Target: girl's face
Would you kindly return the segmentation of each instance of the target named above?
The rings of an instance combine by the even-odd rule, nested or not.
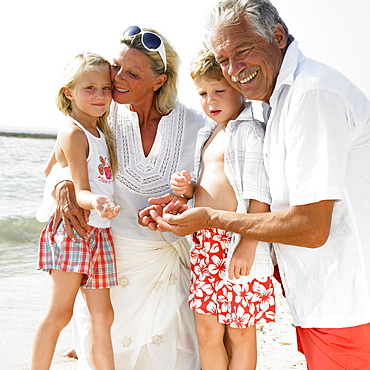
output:
[[[72,89],[66,87],[64,92],[66,96],[72,103],[72,112],[75,114],[82,114],[86,116],[97,118],[103,115],[109,108],[112,98],[110,74],[109,66],[101,66],[98,70],[82,72],[74,88]]]
[[[134,48],[129,48],[126,44],[121,44],[120,49],[116,56],[113,60],[111,68],[111,77],[113,85],[113,97],[114,101],[120,104],[128,104],[137,105],[146,104],[153,101],[155,92],[163,85],[166,80],[166,75],[155,76],[151,68],[151,61],[149,57],[140,51]]]
[[[226,123],[237,118],[245,106],[245,100],[244,96],[230,85],[225,78],[219,80],[210,80],[203,78],[197,78],[194,82],[199,95],[202,108],[207,116],[217,123]]]

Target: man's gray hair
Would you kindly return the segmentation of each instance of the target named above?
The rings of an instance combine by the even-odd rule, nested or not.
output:
[[[269,0],[219,0],[214,6],[208,17],[206,29],[207,31],[206,38],[206,42],[209,47],[212,48],[211,41],[211,35],[217,28],[230,26],[238,24],[240,20],[240,16],[244,16],[249,21],[256,33],[267,41],[271,42],[276,27],[279,22],[282,26],[287,36],[287,46],[295,39],[289,32],[288,28],[281,18],[276,8],[271,3]]]

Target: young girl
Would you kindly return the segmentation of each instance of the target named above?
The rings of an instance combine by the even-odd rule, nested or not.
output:
[[[68,124],[59,131],[53,155],[49,161],[47,173],[53,163],[52,172],[69,172],[74,183],[78,203],[83,208],[91,211],[89,218],[90,231],[85,239],[79,237],[77,232],[72,240],[68,235],[62,222],[54,236],[52,232],[53,216],[41,233],[40,239],[38,269],[50,272],[52,279],[51,296],[46,315],[39,325],[34,340],[31,370],[49,369],[51,364],[58,336],[71,319],[75,298],[80,287],[89,311],[89,349],[94,369],[114,369],[114,362],[110,331],[113,320],[113,310],[110,299],[109,288],[117,285],[115,257],[110,229],[110,220],[118,214],[120,206],[115,206],[111,199],[113,192],[113,172],[115,172],[116,162],[107,124],[107,117],[112,97],[109,63],[100,56],[90,53],[77,55],[67,66],[64,73],[63,87],[59,91],[57,98],[58,107],[68,118]]]

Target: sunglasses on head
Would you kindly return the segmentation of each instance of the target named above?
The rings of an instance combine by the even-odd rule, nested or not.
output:
[[[164,66],[164,71],[166,71],[166,55],[165,51],[164,44],[160,36],[152,32],[142,31],[140,27],[136,26],[132,26],[125,30],[123,34],[124,37],[132,37],[137,35],[141,35],[141,43],[147,50],[152,51],[157,51],[162,59]]]

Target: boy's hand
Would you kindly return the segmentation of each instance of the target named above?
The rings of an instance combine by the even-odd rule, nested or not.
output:
[[[188,171],[182,170],[184,171],[177,172],[171,175],[171,179],[170,182],[172,190],[175,194],[179,195],[183,195],[187,193],[187,192],[191,190],[191,179],[190,175]]]
[[[242,240],[236,248],[232,257],[229,267],[228,276],[230,280],[234,278],[238,279],[242,276],[247,276],[250,274],[252,266],[254,262],[257,243],[254,241],[250,241],[253,243],[244,243],[242,237]]]

